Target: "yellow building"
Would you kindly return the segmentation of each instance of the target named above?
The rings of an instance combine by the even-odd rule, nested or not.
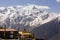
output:
[[[35,39],[31,33],[27,32],[19,32],[20,36],[20,40],[34,40],[32,39],[36,40]]]

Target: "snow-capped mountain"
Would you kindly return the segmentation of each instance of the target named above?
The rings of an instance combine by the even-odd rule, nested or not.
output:
[[[44,7],[40,8],[42,6],[34,5],[28,5],[26,6],[20,6],[12,7],[14,6],[8,7],[0,7],[0,22],[3,22],[10,21],[10,23],[17,24],[22,24],[23,26],[27,26],[28,25],[32,27],[35,26],[35,27],[39,25],[40,27],[40,25],[48,22],[58,17],[59,15],[60,14],[50,13],[47,11],[46,12],[47,9],[42,8]],[[8,19],[9,19],[9,20],[8,21]],[[6,22],[6,24],[7,24],[7,23]]]
[[[43,7],[43,6],[38,6],[38,5],[27,5],[27,6],[10,6],[10,7],[0,7],[0,25],[3,25],[5,23],[7,25],[7,28],[10,28],[11,27],[12,28],[18,29],[19,28],[20,30],[23,30],[25,27],[27,30],[31,31],[33,30],[40,27],[40,26],[42,26],[42,25],[47,25],[47,22],[50,25],[50,22],[52,22],[52,25],[56,20],[60,20],[59,18],[60,18],[60,14],[57,14],[57,13],[52,13],[52,12],[49,12],[47,11],[48,10],[47,8],[49,7],[46,7],[46,6]],[[52,21],[53,21],[53,22]],[[58,21],[57,21],[58,22]],[[49,27],[50,27],[50,26]],[[51,27],[52,28],[52,27]],[[40,32],[40,31],[39,31]]]
[[[9,26],[7,27],[12,26],[18,24],[24,26],[25,26],[29,25],[30,27],[34,28],[41,25],[51,21],[52,20],[58,17],[59,17],[60,14],[54,13],[49,13],[47,10],[48,7],[44,6],[43,8],[43,6],[33,5],[28,5],[26,6],[16,6],[4,7],[0,7],[0,23],[3,23],[1,24],[6,23],[7,26]],[[46,9],[45,10],[45,8],[46,8]],[[14,25],[12,25],[12,24],[13,24]],[[33,26],[34,26],[35,27],[33,27]]]

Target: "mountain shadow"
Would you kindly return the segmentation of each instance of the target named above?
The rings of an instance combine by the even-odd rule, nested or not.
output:
[[[48,39],[52,38],[56,33],[57,35],[59,28],[58,30],[59,27],[57,26],[59,26],[58,22],[58,18],[55,19],[49,22],[39,26],[39,27],[34,28],[31,32],[32,33],[34,33],[37,39],[38,38],[44,38],[44,36]]]

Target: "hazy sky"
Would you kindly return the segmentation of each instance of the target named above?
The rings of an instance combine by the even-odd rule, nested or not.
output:
[[[12,6],[21,5],[34,4],[38,5],[49,6],[50,8],[50,10],[48,11],[60,12],[60,0],[0,0],[0,6]]]

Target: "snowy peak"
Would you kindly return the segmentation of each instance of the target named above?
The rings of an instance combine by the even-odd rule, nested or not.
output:
[[[0,7],[0,21],[2,21],[5,22],[8,25],[9,24],[10,27],[13,22],[13,25],[19,24],[21,26],[23,25],[23,26],[28,26],[28,25],[30,26],[33,27],[34,25],[35,27],[39,25],[39,26],[51,21],[52,20],[58,17],[59,17],[59,14],[56,13],[50,13],[47,10],[50,9],[48,6],[39,6],[39,5],[15,6],[15,7],[14,6],[10,6],[10,7]],[[1,23],[1,22],[0,23]]]

